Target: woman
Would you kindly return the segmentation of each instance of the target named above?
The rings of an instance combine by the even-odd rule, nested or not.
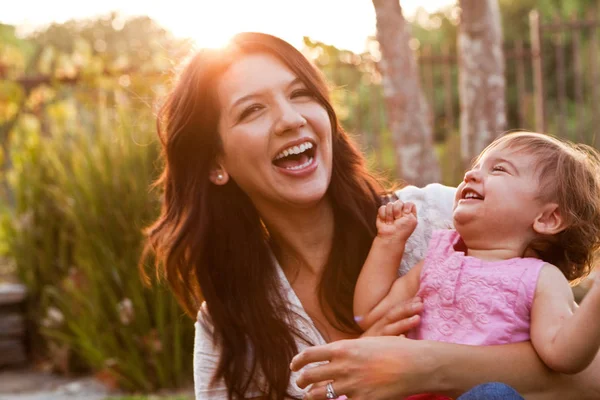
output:
[[[481,349],[487,357],[478,357],[461,346],[413,341],[395,337],[341,341],[339,347],[320,348],[340,354],[306,353],[296,360],[296,367],[317,358],[332,360],[330,365],[291,373],[288,367],[293,356],[308,347],[358,337],[361,333],[353,319],[352,298],[356,281],[375,234],[375,216],[386,190],[366,170],[363,158],[339,125],[322,76],[296,49],[280,39],[265,34],[245,33],[237,35],[225,49],[200,52],[190,61],[161,110],[158,123],[165,164],[159,183],[164,190],[164,205],[160,218],[148,229],[149,244],[157,254],[157,266],[190,316],[197,316],[194,370],[197,398],[266,398],[303,397],[307,381],[316,382],[329,373],[334,377],[334,386],[343,381],[339,366],[348,367],[344,360],[352,360],[352,343],[356,343],[357,356],[373,356],[385,361],[385,355],[403,354],[399,360],[389,359],[377,368],[385,374],[357,389],[356,376],[346,375],[346,387],[315,385],[312,394],[325,398],[327,391],[359,398],[360,390],[378,394],[370,398],[397,397],[413,393],[437,392],[460,393],[479,383],[495,380],[507,381],[525,392],[550,383],[553,376],[543,368],[528,344],[500,346],[496,349]],[[402,200],[417,203],[420,224],[407,245],[402,267],[404,272],[422,257],[430,231],[450,224],[453,190],[436,184],[423,189],[409,187],[396,192]],[[422,305],[417,299],[392,309],[365,335],[400,335],[417,324]],[[462,372],[469,378],[460,376],[450,382],[439,378]],[[473,358],[476,371],[459,361]],[[378,353],[370,353],[369,347],[378,347]],[[395,364],[402,359],[404,370]]]

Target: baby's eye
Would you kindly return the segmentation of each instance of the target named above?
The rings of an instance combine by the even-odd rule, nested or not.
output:
[[[506,172],[506,169],[503,167],[499,165],[495,165],[497,166],[492,167],[492,171],[495,171]]]

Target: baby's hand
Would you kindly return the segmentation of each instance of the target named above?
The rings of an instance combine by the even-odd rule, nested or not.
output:
[[[414,230],[417,224],[416,206],[411,202],[403,203],[400,199],[379,208],[376,225],[378,230],[378,236],[387,240],[400,241],[406,241],[410,236]]]

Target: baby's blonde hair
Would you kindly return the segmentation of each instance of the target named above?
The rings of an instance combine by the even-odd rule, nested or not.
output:
[[[558,267],[570,282],[588,274],[593,266],[600,249],[600,155],[596,149],[583,144],[576,144],[547,135],[533,132],[512,132],[498,138],[485,149],[478,158],[490,150],[499,147],[524,151],[536,158],[536,171],[540,186],[540,199],[544,201],[556,202],[565,224],[565,229],[554,235],[545,235],[533,241],[528,247],[537,253],[541,259]]]

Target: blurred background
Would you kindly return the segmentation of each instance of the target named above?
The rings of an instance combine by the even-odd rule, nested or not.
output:
[[[0,370],[21,365],[65,375],[90,374],[105,386],[128,392],[155,393],[163,389],[190,387],[194,327],[163,286],[143,287],[136,268],[141,249],[141,230],[159,213],[159,194],[148,190],[158,171],[158,146],[155,130],[155,109],[168,90],[178,65],[196,48],[221,46],[238,31],[261,31],[283,37],[303,52],[323,71],[333,88],[333,100],[344,127],[355,137],[367,156],[372,169],[394,180],[420,185],[435,181],[456,186],[470,160],[501,131],[530,128],[599,147],[600,110],[599,44],[600,4],[598,0],[302,0],[244,0],[144,2],[108,0],[93,2],[20,0],[1,10],[0,24]],[[585,291],[584,283],[574,289],[579,299]],[[418,146],[419,152],[406,153],[410,146]]]

